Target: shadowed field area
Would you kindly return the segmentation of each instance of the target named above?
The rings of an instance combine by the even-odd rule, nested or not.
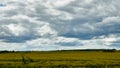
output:
[[[120,68],[120,51],[114,51],[116,52],[110,51],[59,51],[41,52],[33,51],[35,52],[30,51],[32,52],[16,52],[0,53],[0,68]]]

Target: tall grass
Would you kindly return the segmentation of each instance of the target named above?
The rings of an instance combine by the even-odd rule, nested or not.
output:
[[[120,68],[120,52],[100,52],[92,51],[94,52],[74,51],[76,52],[72,51],[63,52],[65,51],[61,52],[30,52],[26,53],[20,52],[16,53],[18,52],[12,53],[4,53],[0,54],[0,68]]]

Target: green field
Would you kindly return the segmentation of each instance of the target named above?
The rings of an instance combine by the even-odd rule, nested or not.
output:
[[[4,53],[0,53],[0,68],[120,68],[120,51],[112,52],[95,51],[52,51],[50,52],[18,52]]]

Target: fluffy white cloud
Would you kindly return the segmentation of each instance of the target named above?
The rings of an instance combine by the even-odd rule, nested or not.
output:
[[[114,48],[119,49],[120,33],[120,9],[119,0],[99,0],[101,1],[95,0],[10,0],[12,1],[4,0],[0,0],[0,3],[3,3],[7,5],[3,7],[0,6],[0,37],[1,43],[0,41],[1,50],[7,49],[10,50],[40,50],[69,49],[78,49],[85,48],[83,49],[90,48]],[[20,49],[19,46],[22,45]]]

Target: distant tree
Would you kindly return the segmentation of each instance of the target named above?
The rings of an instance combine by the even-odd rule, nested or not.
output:
[[[4,51],[0,51],[0,53],[9,53],[9,51],[5,50]]]
[[[117,50],[115,49],[106,49],[108,50],[103,50],[103,52],[115,52]]]

